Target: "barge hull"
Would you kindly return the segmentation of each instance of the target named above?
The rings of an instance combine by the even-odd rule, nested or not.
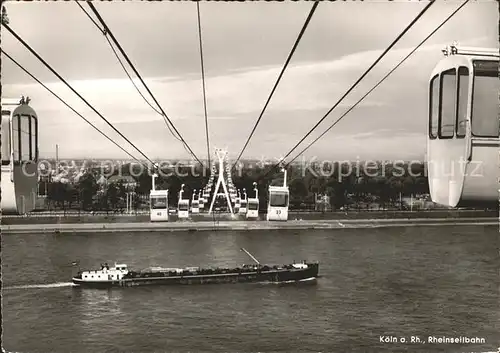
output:
[[[319,267],[317,264],[306,269],[278,271],[268,271],[245,273],[233,273],[206,275],[165,276],[158,276],[154,273],[149,273],[144,276],[119,280],[97,281],[82,280],[78,278],[73,278],[73,283],[81,287],[90,288],[132,287],[139,286],[166,285],[185,285],[208,284],[241,283],[275,282],[275,283],[299,281],[318,277]]]

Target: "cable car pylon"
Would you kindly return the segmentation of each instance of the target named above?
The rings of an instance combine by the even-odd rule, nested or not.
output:
[[[213,209],[213,206],[217,197],[218,197],[219,191],[220,186],[222,185],[224,191],[224,195],[226,199],[228,207],[232,216],[234,214],[228,189],[224,175],[225,169],[224,162],[227,161],[227,151],[220,149],[216,149],[215,154],[218,160],[219,164],[219,168],[218,179],[215,187],[213,190],[212,201],[208,213],[211,214]],[[211,176],[212,177],[213,173]]]

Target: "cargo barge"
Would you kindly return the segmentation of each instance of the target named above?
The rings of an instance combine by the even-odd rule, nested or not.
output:
[[[126,287],[152,285],[176,285],[199,284],[243,283],[274,282],[295,282],[318,278],[319,264],[305,261],[286,265],[263,265],[244,249],[241,250],[246,253],[257,263],[253,265],[245,265],[234,268],[201,268],[197,267],[179,268],[152,268],[142,271],[129,270],[127,264],[116,264],[111,268],[106,264],[102,266],[100,270],[80,271],[71,281],[81,287],[94,288]]]

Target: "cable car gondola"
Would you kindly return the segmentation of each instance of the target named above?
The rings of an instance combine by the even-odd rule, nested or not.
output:
[[[267,213],[266,219],[269,221],[288,221],[289,197],[289,189],[286,184],[287,174],[286,169],[283,168],[284,176],[283,186],[269,186],[269,197]]]
[[[155,186],[155,179],[157,178],[157,174],[152,174],[152,188],[150,191],[150,222],[164,221],[168,221],[169,219],[168,194],[168,190],[157,190]]]
[[[1,208],[3,214],[24,214],[31,211],[35,208],[37,195],[38,175],[38,116],[34,109],[28,105],[31,99],[22,97],[21,99],[2,99],[1,106],[1,140],[2,148],[1,155],[2,159],[1,172]]]
[[[178,207],[178,218],[181,219],[185,219],[189,218],[189,199],[183,199],[182,196],[184,191],[183,189],[185,185],[186,184],[182,184],[179,192]]]
[[[442,50],[445,56],[437,65],[432,72],[429,89],[429,110],[427,152],[427,162],[429,186],[433,202],[451,207],[475,206],[498,207],[499,159],[499,108],[498,99],[500,85],[498,76],[499,62],[499,49],[467,48],[459,47],[455,44]]]
[[[253,198],[248,198],[246,218],[249,219],[258,219],[259,202],[258,193],[257,183],[255,182],[252,184],[254,185],[255,197]]]
[[[155,222],[160,221],[169,221],[168,194],[168,190],[150,190],[150,221]]]
[[[246,215],[247,211],[247,197],[246,190],[244,187],[243,189],[240,200],[239,214],[244,215]]]
[[[200,213],[200,202],[199,197],[197,198],[196,188],[193,192],[191,204],[191,211],[193,214],[197,214]]]

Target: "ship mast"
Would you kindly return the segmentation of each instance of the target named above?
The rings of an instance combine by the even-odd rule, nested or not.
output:
[[[260,265],[260,262],[250,253],[244,248],[241,248],[241,251],[243,251],[254,261],[259,265]]]

